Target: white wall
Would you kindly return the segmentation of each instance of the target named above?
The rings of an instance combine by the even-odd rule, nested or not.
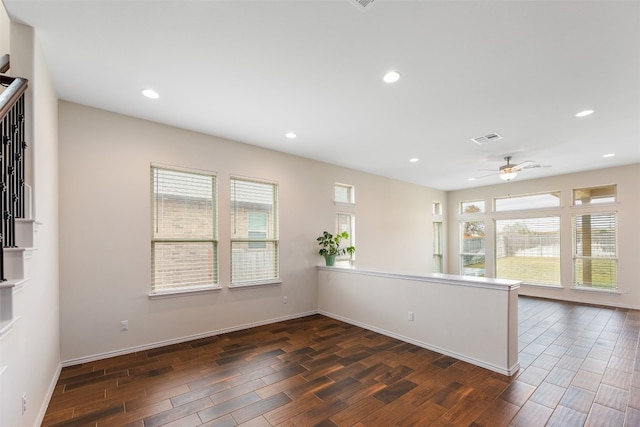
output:
[[[4,6],[0,3],[0,56],[10,53],[10,21]]]
[[[263,149],[65,102],[60,102],[60,226],[61,348],[63,361],[75,361],[122,350],[301,315],[317,310],[317,279],[315,266],[322,262],[315,239],[324,229],[333,230],[336,207],[333,202],[333,189],[335,181],[356,186],[356,265],[406,271],[431,272],[431,201],[446,198],[443,192]],[[218,178],[219,273],[223,290],[203,295],[150,300],[150,192],[149,167],[152,162],[215,171]],[[234,290],[229,289],[229,175],[249,176],[278,182],[280,199],[280,249],[282,285]],[[129,320],[129,332],[119,332],[120,320]],[[288,304],[283,304],[283,295],[288,296]]]
[[[320,313],[444,354],[478,365],[505,375],[513,375],[518,369],[518,281],[472,278],[466,281],[458,276],[436,275],[410,275],[392,274],[356,269],[320,267],[318,272],[319,280],[318,306]]]
[[[41,223],[36,234],[30,269],[30,279],[14,294],[14,314],[18,319],[13,328],[0,342],[1,365],[6,365],[7,369],[0,379],[0,426],[36,426],[44,415],[50,394],[53,390],[60,365],[58,309],[58,258],[57,123],[57,98],[37,39],[32,29],[23,25],[11,23],[11,71],[14,76],[25,77],[30,81],[26,96],[26,124],[28,164],[35,164],[37,169],[29,174],[28,183],[34,187],[37,207],[35,219]],[[27,395],[27,411],[22,415],[21,407],[23,392]]]
[[[564,175],[542,179],[517,181],[472,189],[448,192],[449,245],[448,252],[448,272],[452,274],[460,274],[460,248],[459,205],[461,201],[485,200],[487,214],[481,215],[478,219],[484,219],[487,228],[486,251],[486,261],[487,277],[494,277],[494,262],[492,234],[494,217],[491,213],[492,200],[496,197],[554,191],[561,191],[561,208],[545,212],[561,213],[561,288],[556,288],[522,285],[519,294],[572,301],[640,309],[640,284],[637,267],[640,262],[640,252],[637,245],[640,240],[640,164],[632,165]],[[616,184],[618,204],[601,208],[618,212],[618,276],[620,289],[629,288],[629,294],[610,294],[573,290],[572,240],[571,215],[578,209],[572,207],[572,189]]]

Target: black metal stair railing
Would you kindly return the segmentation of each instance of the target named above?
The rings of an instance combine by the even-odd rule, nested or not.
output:
[[[28,80],[0,75],[0,85],[7,87],[0,95],[0,223],[0,243],[3,249],[3,253],[0,257],[0,280],[6,281],[4,267],[4,248],[15,247],[16,232],[15,227],[15,218],[24,218],[25,206],[24,194],[25,178],[25,150],[27,146],[25,139],[25,93]],[[1,63],[0,68],[4,68]]]

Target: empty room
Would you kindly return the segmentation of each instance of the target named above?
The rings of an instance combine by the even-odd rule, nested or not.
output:
[[[640,1],[224,0],[139,1],[89,0],[3,0],[0,9],[1,234],[3,245],[0,290],[0,426],[511,426],[640,426],[640,249]]]

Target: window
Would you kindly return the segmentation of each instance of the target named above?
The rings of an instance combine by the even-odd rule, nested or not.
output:
[[[336,213],[336,224],[335,229],[337,233],[347,232],[350,237],[346,240],[342,240],[341,247],[355,246],[355,215],[352,213],[346,213]],[[336,257],[336,261],[345,261],[340,263],[342,264],[347,263],[353,260],[353,255],[348,253]]]
[[[240,178],[231,178],[230,196],[231,200],[231,285],[270,283],[279,280],[279,252],[278,229],[278,188],[276,184]]]
[[[460,213],[462,214],[485,213],[485,201],[468,201],[466,202],[461,202],[460,207]]]
[[[441,216],[442,214],[442,206],[440,202],[433,202],[432,207],[432,212],[433,216]]]
[[[560,268],[560,216],[496,220],[495,235],[496,278],[518,280],[532,284],[561,285]]]
[[[611,203],[616,202],[616,185],[607,185],[598,187],[575,189],[573,191],[573,201],[574,205],[584,205],[604,203]]]
[[[577,214],[573,216],[574,234],[574,282],[577,287],[586,287],[613,290],[617,290],[617,222],[616,213]]]
[[[484,277],[485,273],[485,226],[484,221],[465,221],[461,223],[462,234],[461,251],[461,274],[475,276]]]
[[[207,173],[166,168],[152,165],[151,170],[152,196],[152,239],[151,243],[152,261],[152,294],[194,290],[216,287],[218,282],[217,261],[215,176]]]
[[[560,192],[558,191],[545,193],[524,195],[510,196],[494,199],[495,207],[496,212],[544,208],[560,207]]]
[[[443,264],[443,222],[433,222],[434,245],[433,250],[433,273],[444,273]]]
[[[248,212],[248,237],[252,240],[260,240],[258,241],[249,241],[249,249],[266,249],[266,242],[263,241],[267,238],[267,227],[268,217],[266,213],[262,212]]]
[[[337,203],[351,204],[355,204],[355,191],[354,186],[345,184],[336,183],[334,187],[334,201]]]

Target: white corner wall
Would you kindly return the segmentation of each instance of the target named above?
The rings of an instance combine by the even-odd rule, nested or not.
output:
[[[552,191],[561,191],[561,207],[559,211],[561,218],[561,288],[522,285],[519,291],[520,295],[525,295],[586,303],[606,305],[628,308],[640,309],[640,284],[637,267],[640,260],[638,245],[640,241],[640,228],[637,223],[640,212],[640,163],[631,165],[563,175],[541,179],[517,181],[465,190],[454,191],[448,193],[449,222],[448,273],[460,274],[460,225],[459,205],[461,201],[484,200],[488,213],[477,217],[484,220],[487,230],[486,251],[486,263],[487,277],[493,277],[495,268],[494,245],[491,237],[493,230],[493,218],[491,214],[493,198],[511,195],[528,194]],[[620,289],[629,288],[629,293],[616,294],[573,290],[572,239],[571,214],[580,210],[572,207],[572,189],[600,186],[616,183],[618,203],[601,209],[618,212],[618,276]]]
[[[67,102],[60,102],[60,275],[61,343],[62,361],[71,363],[137,348],[313,313],[317,311],[317,275],[315,267],[322,262],[315,239],[323,230],[333,230],[336,207],[333,201],[334,182],[353,184],[356,188],[356,265],[408,272],[431,273],[432,247],[431,202],[447,197],[443,192],[234,142],[103,111]],[[151,162],[214,171],[218,178],[219,275],[223,290],[202,295],[150,300],[150,166]],[[228,289],[230,269],[229,178],[231,174],[278,181],[280,201],[280,263],[281,285],[232,290]],[[120,320],[129,320],[129,332],[119,332]],[[282,304],[286,294],[289,303]]]
[[[36,206],[35,219],[40,223],[35,237],[33,254],[30,263],[30,277],[14,295],[14,314],[17,319],[11,331],[0,339],[0,366],[7,366],[0,378],[0,426],[38,426],[43,417],[60,368],[59,336],[58,265],[58,246],[57,99],[39,43],[33,29],[16,23],[11,23],[11,75],[28,78],[29,82],[26,99],[27,166],[30,170],[26,181],[32,187]],[[22,413],[22,394],[27,396],[27,411]]]

